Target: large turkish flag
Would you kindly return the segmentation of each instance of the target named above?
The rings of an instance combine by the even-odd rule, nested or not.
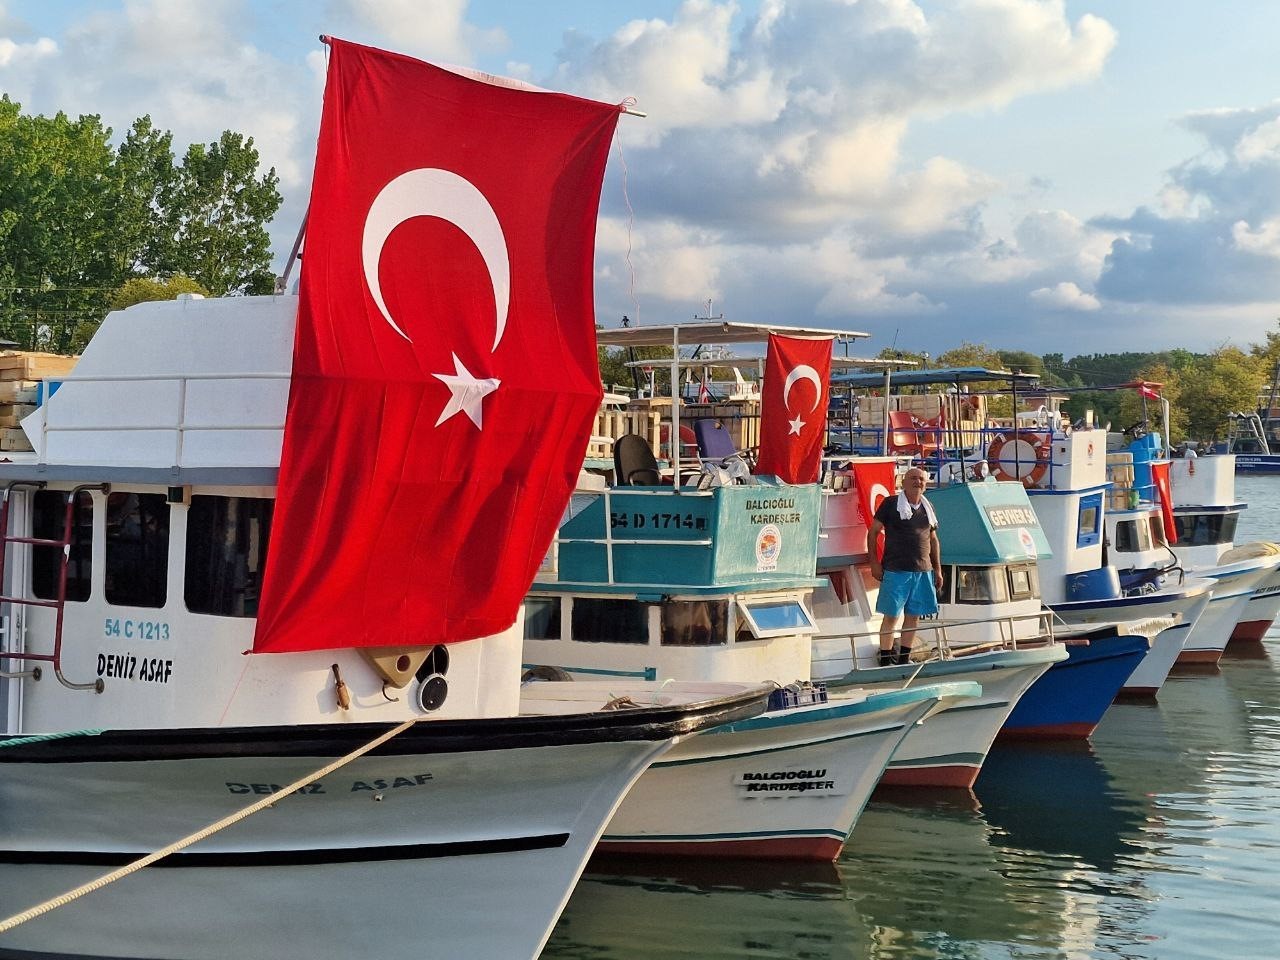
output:
[[[761,403],[760,443],[755,474],[772,474],[785,482],[799,484],[816,482],[819,476],[823,448],[833,340],[829,338],[803,339],[770,334]]]
[[[452,642],[494,634],[510,626],[559,522],[577,477],[601,393],[595,348],[592,273],[600,186],[619,107],[471,79],[413,59],[336,40],[332,42],[303,258],[300,304],[275,516],[254,647],[259,652]]]

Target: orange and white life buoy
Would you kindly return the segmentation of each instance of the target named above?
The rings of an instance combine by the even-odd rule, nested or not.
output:
[[[987,458],[996,479],[1002,481],[1020,482],[1027,488],[1036,487],[1045,474],[1051,461],[1052,447],[1049,437],[1026,431],[1013,431],[1007,434],[997,435],[988,449]]]

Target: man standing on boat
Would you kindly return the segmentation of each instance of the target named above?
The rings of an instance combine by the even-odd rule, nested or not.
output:
[[[879,666],[909,663],[919,617],[938,613],[937,591],[941,589],[942,579],[936,514],[924,495],[928,477],[923,470],[914,467],[905,472],[899,496],[885,498],[876,511],[868,530],[867,547],[873,576],[881,583],[876,608],[881,615]],[[883,559],[877,556],[877,541],[882,530],[885,535]],[[900,645],[894,650],[894,637],[901,620],[902,626]]]

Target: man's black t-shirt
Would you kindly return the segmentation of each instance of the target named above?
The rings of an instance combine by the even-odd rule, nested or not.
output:
[[[927,513],[922,503],[914,508],[913,514],[909,520],[902,520],[897,507],[898,497],[886,497],[875,512],[875,518],[885,527],[885,545],[882,565],[885,570],[908,571],[930,571],[932,567],[930,555],[930,525]]]

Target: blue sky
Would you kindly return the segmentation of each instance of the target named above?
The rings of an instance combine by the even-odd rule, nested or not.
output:
[[[1240,0],[752,0],[595,0],[257,0],[0,0],[0,88],[35,112],[98,113],[118,131],[146,112],[181,143],[213,140],[227,127],[250,135],[280,175],[286,204],[271,229],[278,257],[288,250],[305,204],[325,62],[317,34],[329,33],[447,63],[460,63],[611,102],[633,95],[649,119],[623,118],[602,201],[597,254],[597,309],[602,323],[626,313],[648,323],[688,318],[710,300],[731,319],[801,323],[871,331],[870,351],[889,344],[937,354],[965,340],[1006,348],[1067,354],[1257,343],[1280,317],[1280,60],[1274,53],[1280,5]]]

